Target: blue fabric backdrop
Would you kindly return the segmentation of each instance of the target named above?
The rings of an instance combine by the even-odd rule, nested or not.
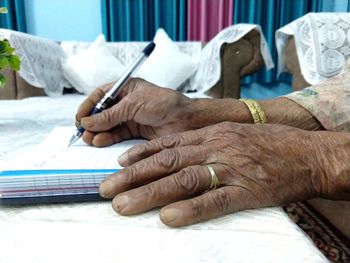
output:
[[[0,27],[3,28],[11,29],[23,32],[26,32],[25,11],[24,5],[24,1],[22,0],[0,0],[0,7],[7,7],[8,9],[8,13],[6,14],[0,14]]]
[[[153,39],[156,30],[160,27],[164,28],[170,37],[174,40],[186,40],[186,33],[187,9],[186,0],[132,0],[128,1],[120,0],[102,0],[101,4],[103,32],[109,41],[148,41]]]

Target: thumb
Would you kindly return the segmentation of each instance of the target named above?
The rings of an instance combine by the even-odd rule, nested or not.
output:
[[[91,116],[85,117],[81,119],[81,124],[85,129],[89,131],[96,132],[106,131],[122,123],[133,119],[133,111],[134,107],[132,102],[125,97],[117,104],[112,107],[105,110],[100,113]]]

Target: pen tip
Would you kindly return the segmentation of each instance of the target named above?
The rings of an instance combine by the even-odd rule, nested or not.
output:
[[[69,142],[68,148],[69,147],[79,140],[80,137],[75,135],[73,135]]]

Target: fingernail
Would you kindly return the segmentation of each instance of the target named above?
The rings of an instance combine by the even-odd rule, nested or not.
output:
[[[90,118],[84,118],[81,120],[81,124],[84,128],[88,128],[93,126],[93,120]]]
[[[176,220],[182,216],[181,210],[173,208],[169,208],[160,211],[160,219],[165,223],[169,223]]]
[[[128,205],[129,201],[129,197],[126,195],[122,195],[117,197],[113,200],[113,206],[118,212],[122,210]]]
[[[124,154],[120,155],[118,159],[118,163],[122,166],[127,162],[128,158],[127,154],[126,153],[122,153]]]
[[[106,198],[110,198],[113,197],[112,193],[115,187],[115,183],[111,180],[106,180],[102,181],[99,187],[99,193],[102,197]]]

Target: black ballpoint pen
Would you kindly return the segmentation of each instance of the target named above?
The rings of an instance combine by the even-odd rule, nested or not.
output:
[[[90,114],[90,116],[101,112],[107,108],[111,106],[111,104],[115,99],[117,97],[126,81],[131,78],[136,71],[146,59],[153,51],[156,43],[152,42],[146,46],[140,55],[127,69],[120,78],[93,109]],[[79,126],[71,138],[68,146],[70,146],[79,140],[85,130],[82,126]]]

